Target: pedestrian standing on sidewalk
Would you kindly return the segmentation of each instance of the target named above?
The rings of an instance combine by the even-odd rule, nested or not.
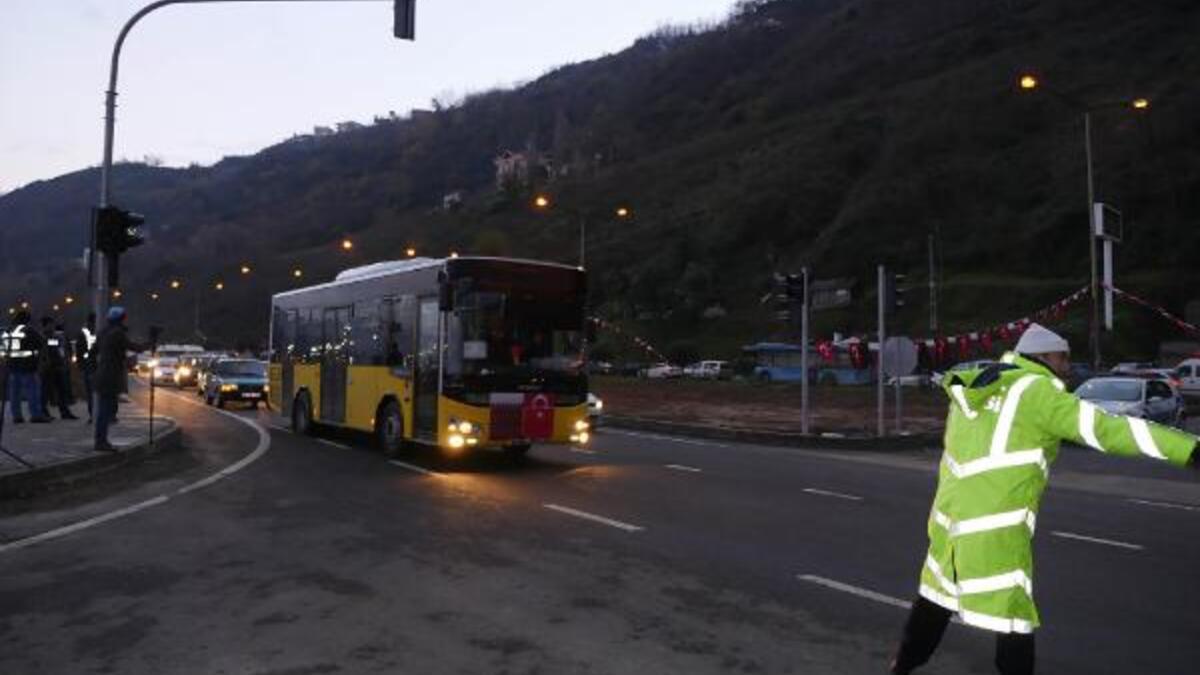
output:
[[[74,346],[75,360],[80,372],[87,404],[88,416],[87,423],[92,424],[94,416],[94,381],[96,369],[96,345],[97,341],[95,313],[89,313],[85,324],[80,330],[76,337]]]
[[[41,321],[45,343],[40,356],[39,367],[39,374],[42,389],[41,402],[42,410],[48,412],[50,405],[57,406],[61,419],[66,420],[78,419],[69,408],[69,390],[63,387],[64,374],[67,370],[66,345],[65,336],[56,328],[54,320],[46,315]]]
[[[1066,392],[1061,378],[1070,372],[1068,341],[1035,323],[1021,336],[1014,353],[1005,354],[1000,363],[981,369],[949,374],[942,383],[951,401],[936,495],[928,523],[930,545],[920,578],[919,593],[903,630],[900,647],[890,667],[893,675],[906,675],[927,662],[936,649],[953,614],[957,613],[964,624],[996,633],[995,665],[1002,675],[1028,675],[1034,673],[1035,653],[1034,631],[1041,622],[1033,598],[1032,540],[1041,497],[1061,441],[1085,445],[1108,455],[1148,457],[1198,468],[1197,437],[1136,418],[1111,415]]]
[[[108,428],[117,415],[120,395],[128,391],[126,354],[130,351],[144,351],[146,346],[131,341],[127,334],[125,308],[115,305],[108,312],[106,326],[99,336],[96,346],[96,372],[94,385],[97,399],[95,413],[95,451],[100,452],[114,452],[118,450],[108,442]]]
[[[31,422],[42,423],[51,421],[41,406],[41,395],[37,373],[39,358],[43,345],[41,335],[30,326],[31,316],[27,311],[21,310],[16,313],[12,325],[0,337],[4,343],[2,347],[8,361],[7,395],[13,422],[19,424],[25,421],[21,402],[26,401]]]

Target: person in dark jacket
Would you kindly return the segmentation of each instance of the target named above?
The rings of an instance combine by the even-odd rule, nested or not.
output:
[[[67,371],[67,347],[65,335],[55,324],[53,319],[47,316],[42,318],[42,332],[45,342],[39,361],[39,375],[41,382],[41,405],[43,411],[48,411],[51,404],[58,407],[61,419],[66,420],[78,419],[69,408],[70,391],[68,387],[64,387],[64,375]]]
[[[83,384],[88,413],[88,423],[92,423],[94,417],[93,410],[94,382],[96,370],[96,345],[98,338],[96,331],[96,313],[89,313],[85,324],[75,338],[74,352]]]
[[[123,307],[117,306],[110,308],[107,317],[107,325],[100,334],[96,347],[96,371],[94,384],[97,400],[95,414],[95,451],[100,452],[114,452],[118,450],[108,442],[108,428],[117,415],[119,396],[128,391],[126,354],[130,351],[143,351],[148,347],[131,341],[127,335],[126,312]]]
[[[12,418],[15,423],[21,423],[25,421],[22,408],[22,400],[27,402],[31,421],[37,423],[51,422],[41,406],[41,394],[37,374],[40,353],[44,346],[42,336],[30,325],[32,316],[26,311],[18,311],[14,317],[12,325],[0,337],[0,352],[4,355],[8,367],[7,392]]]

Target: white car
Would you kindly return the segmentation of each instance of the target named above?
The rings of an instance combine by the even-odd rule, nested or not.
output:
[[[706,360],[687,366],[683,371],[684,376],[702,379],[718,379],[728,375],[728,362],[717,360]]]
[[[175,374],[179,363],[179,358],[169,356],[164,356],[151,359],[148,363],[150,370],[149,374],[153,384],[158,386],[167,385],[176,386]]]
[[[594,394],[589,392],[587,396],[587,400],[588,418],[590,425],[593,430],[599,427],[603,415],[604,401]]]
[[[668,363],[660,363],[649,367],[644,372],[644,377],[651,379],[671,379],[681,377],[684,371],[677,366],[672,365]]]

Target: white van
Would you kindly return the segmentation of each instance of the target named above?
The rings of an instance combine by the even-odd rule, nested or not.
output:
[[[1174,372],[1175,377],[1178,379],[1181,392],[1186,396],[1195,397],[1200,397],[1200,358],[1191,358],[1183,361],[1177,366]]]

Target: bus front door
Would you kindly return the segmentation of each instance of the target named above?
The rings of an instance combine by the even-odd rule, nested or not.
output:
[[[416,363],[414,409],[414,435],[419,439],[436,442],[437,438],[437,408],[439,392],[440,364],[440,315],[438,297],[420,299],[419,307],[417,356]]]
[[[325,309],[323,316],[323,331],[325,347],[320,373],[320,419],[326,422],[345,423],[347,388],[347,351],[348,337],[346,333],[350,322],[350,308]]]

